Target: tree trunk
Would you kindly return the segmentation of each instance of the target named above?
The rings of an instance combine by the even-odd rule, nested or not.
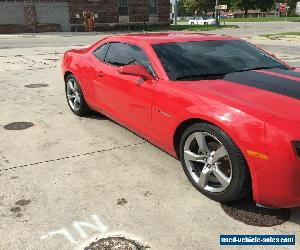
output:
[[[248,16],[248,6],[247,8],[246,6],[245,11],[244,17],[247,18]]]

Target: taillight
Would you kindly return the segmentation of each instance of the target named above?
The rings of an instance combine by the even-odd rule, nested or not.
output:
[[[296,154],[299,159],[300,157],[300,141],[294,141],[293,144],[294,149]]]

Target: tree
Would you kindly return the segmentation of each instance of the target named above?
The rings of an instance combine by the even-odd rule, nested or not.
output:
[[[240,9],[243,9],[245,12],[245,17],[249,16],[248,15],[248,10],[250,9],[252,9],[256,8],[257,0],[239,0],[240,3],[239,4]]]
[[[258,8],[262,10],[260,11],[267,12],[274,6],[275,2],[274,0],[265,0],[263,1],[257,1],[256,6]]]
[[[289,0],[285,1],[289,7],[290,7],[288,12],[289,12],[290,15],[295,15],[295,13],[297,2],[299,2],[300,0]]]
[[[190,13],[199,13],[204,12],[205,14],[209,11],[214,11],[215,9],[215,5],[216,1],[214,0],[183,0],[186,11]],[[222,5],[227,5],[229,10],[230,9],[244,9],[244,7],[247,7],[247,2],[251,3],[253,1],[256,3],[260,0],[221,0],[218,2]],[[250,8],[253,5],[249,5]]]
[[[271,9],[273,6],[275,2],[274,0],[262,0],[264,1],[258,0],[231,0],[231,9],[235,10],[240,9],[244,10],[245,12],[245,18],[246,16],[247,18],[249,9],[260,9],[265,12]]]
[[[292,7],[290,8],[295,8],[297,3],[299,0],[288,0],[287,2],[288,6]]]
[[[208,11],[214,10],[215,6],[215,1],[213,0],[184,0],[184,5],[188,11],[195,14],[200,14],[198,13],[204,12],[205,14],[205,16]]]
[[[221,5],[227,5],[228,7],[228,9],[230,9],[232,4],[232,0],[221,0],[219,1]]]
[[[185,16],[194,15],[190,13],[192,12],[189,12],[184,4],[184,0],[178,0],[177,3],[177,10],[178,16]]]
[[[233,10],[238,10],[240,7],[240,0],[231,0],[230,3],[230,9]]]
[[[288,0],[287,3],[288,6],[290,6],[290,10],[292,11],[295,10],[297,2],[300,1],[300,0]]]
[[[267,11],[273,7],[275,0],[224,0],[220,0],[220,4],[224,4],[228,5],[228,8],[234,10],[241,9],[245,11],[245,18],[246,16],[247,18],[249,9],[255,9],[259,8],[263,11]],[[187,11],[191,13],[198,13],[204,12],[205,14],[209,11],[211,11],[215,9],[215,0],[183,0],[183,4]],[[292,4],[295,5],[298,0],[287,0],[290,2],[296,2]]]

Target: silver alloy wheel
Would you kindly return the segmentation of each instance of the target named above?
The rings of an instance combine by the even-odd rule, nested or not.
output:
[[[227,151],[221,142],[214,136],[206,132],[193,132],[187,139],[184,146],[184,161],[190,175],[195,182],[202,188],[207,191],[215,193],[221,192],[227,189],[231,183],[232,177],[232,164],[229,155]]]
[[[67,82],[67,95],[68,101],[71,107],[74,111],[78,111],[80,107],[81,103],[81,99],[80,94],[76,81],[73,79],[69,79]]]

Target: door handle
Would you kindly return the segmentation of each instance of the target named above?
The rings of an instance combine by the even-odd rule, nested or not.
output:
[[[104,72],[103,71],[99,71],[97,74],[98,77],[103,77],[104,76]]]
[[[142,85],[145,81],[141,76],[136,82],[137,87],[138,86]]]

